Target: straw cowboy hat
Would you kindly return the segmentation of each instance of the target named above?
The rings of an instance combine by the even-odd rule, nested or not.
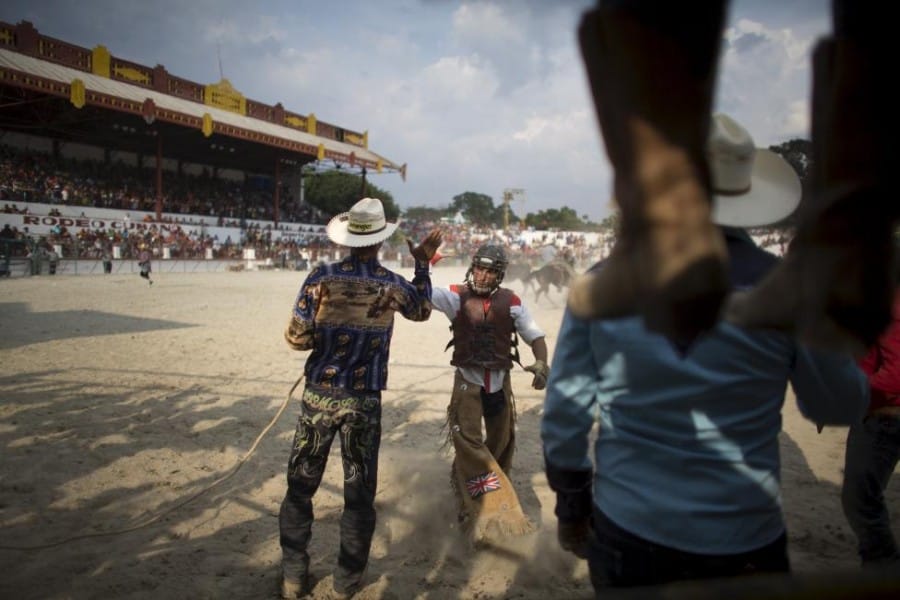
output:
[[[348,212],[342,213],[332,218],[326,227],[326,232],[330,240],[337,244],[349,247],[362,247],[374,245],[389,238],[398,227],[398,223],[390,223],[386,222],[383,206],[380,200],[373,198],[364,198],[350,208]]]
[[[792,167],[779,155],[771,151],[757,147],[748,131],[726,114],[714,114],[707,149],[713,185],[713,207],[712,220],[719,225],[739,227],[757,227],[777,223],[793,213],[801,200],[801,184],[798,176]]]

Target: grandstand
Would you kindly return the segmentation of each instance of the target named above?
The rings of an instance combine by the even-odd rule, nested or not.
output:
[[[115,250],[117,257],[131,258],[138,243],[153,244],[159,258],[241,258],[246,245],[266,258],[301,254],[300,248],[317,247],[327,215],[320,214],[302,201],[302,170],[304,165],[361,172],[394,172],[405,178],[406,167],[369,150],[368,134],[319,120],[314,113],[300,113],[247,98],[226,80],[206,85],[172,75],[161,64],[151,68],[112,54],[102,44],[90,49],[40,34],[31,22],[23,21],[15,25],[0,22],[0,200],[0,228],[9,225],[14,234],[8,238],[33,240],[11,250],[13,257],[35,245],[56,247],[64,258],[98,259],[106,245]]]

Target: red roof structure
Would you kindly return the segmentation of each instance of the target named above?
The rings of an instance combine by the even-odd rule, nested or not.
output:
[[[43,35],[27,20],[13,26],[0,20],[0,129],[95,145],[157,158],[157,170],[161,169],[162,157],[279,177],[282,168],[316,162],[366,171],[399,173],[405,180],[406,167],[369,150],[368,132],[353,131],[317,119],[314,113],[302,114],[247,98],[225,79],[213,84],[201,84],[172,75],[161,65],[149,67],[114,56],[102,45],[89,49]]]

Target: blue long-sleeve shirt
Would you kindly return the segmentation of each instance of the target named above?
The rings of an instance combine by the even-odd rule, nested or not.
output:
[[[338,262],[316,266],[309,274],[299,291],[285,335],[287,343],[296,350],[313,350],[305,363],[305,375],[308,383],[344,388],[350,391],[376,391],[385,389],[387,384],[389,356],[395,311],[411,321],[424,321],[430,317],[432,288],[428,263],[416,261],[412,283],[381,265],[376,259],[364,261],[351,255]]]
[[[869,399],[865,378],[850,357],[810,350],[786,335],[768,331],[747,331],[723,322],[694,343],[685,357],[660,336],[647,331],[638,317],[601,321],[585,321],[565,314],[554,353],[541,427],[547,471],[552,485],[562,474],[593,473],[593,503],[617,525],[644,539],[684,551],[707,554],[730,554],[752,550],[770,543],[784,532],[781,504],[778,435],[781,429],[781,411],[788,381],[792,384],[802,414],[817,423],[846,424],[862,417]],[[732,283],[739,287],[753,283],[774,263],[771,256],[752,245],[748,237],[730,230],[726,238],[731,256]],[[600,422],[592,462],[589,456],[589,436],[594,422]]]

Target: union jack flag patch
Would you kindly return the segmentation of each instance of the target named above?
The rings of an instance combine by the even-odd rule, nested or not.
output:
[[[466,481],[466,488],[468,492],[473,499],[489,492],[497,490],[501,487],[499,478],[495,472],[491,471],[484,474],[476,476]]]

